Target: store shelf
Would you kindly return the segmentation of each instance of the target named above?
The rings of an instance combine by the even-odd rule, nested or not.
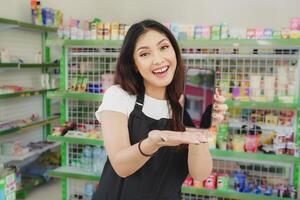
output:
[[[56,142],[50,145],[48,145],[42,149],[37,150],[29,152],[23,155],[16,156],[12,156],[0,155],[0,160],[4,162],[4,163],[12,161],[23,161],[30,158],[34,156],[37,156],[44,152],[60,145],[60,143],[58,142]]]
[[[251,193],[242,193],[234,191],[229,191],[231,190],[226,191],[214,190],[201,189],[192,187],[187,187],[183,186],[181,191],[183,192],[181,193],[185,193],[197,195],[202,195],[218,197],[233,199],[248,200],[291,200],[290,198],[284,198],[273,196],[258,195]]]
[[[48,173],[49,176],[64,178],[70,178],[87,180],[94,181],[98,181],[100,180],[100,176],[93,174],[95,173],[90,172],[86,172],[82,169],[78,167],[77,167],[63,166],[65,167],[60,167],[54,170],[49,170]]]
[[[242,125],[246,124],[249,127],[251,127],[255,125],[260,127],[263,130],[273,131],[277,131],[279,132],[283,130],[292,130],[296,129],[292,126],[287,126],[273,125],[265,124],[255,123],[251,123],[247,121],[237,120],[229,120],[228,124],[229,128],[232,128],[241,129]]]
[[[82,40],[58,39],[49,39],[46,41],[46,45],[49,46],[106,46],[109,48],[118,47],[116,48],[121,47],[121,46],[123,42],[122,40]]]
[[[0,131],[0,136],[6,135],[12,133],[20,131],[22,131],[38,127],[43,125],[48,124],[55,120],[60,119],[58,118],[60,117],[56,116],[54,117],[53,117],[43,120],[36,121],[26,125],[18,127],[11,128],[9,129]]]
[[[300,39],[270,39],[266,40],[260,39],[259,40],[253,39],[224,39],[220,40],[188,40],[178,41],[180,46],[183,47],[215,47],[219,48],[226,47],[234,47],[238,48],[239,47],[254,47],[258,48],[263,47],[265,48],[268,47],[272,48],[277,47],[281,48],[284,47],[299,47],[300,45]]]
[[[44,89],[38,90],[26,91],[16,92],[10,93],[0,94],[0,99],[10,98],[19,97],[24,97],[35,96],[45,94],[50,91],[54,91],[58,89],[59,88],[55,88],[53,89]]]
[[[3,29],[7,29],[11,28],[25,30],[35,31],[42,32],[57,32],[57,28],[55,27],[50,27],[46,26],[36,25],[29,23],[4,18],[0,18],[0,28]]]
[[[219,159],[223,159],[241,161],[248,161],[254,163],[262,163],[271,162],[279,164],[289,164],[295,162],[295,163],[300,162],[300,158],[298,157],[287,155],[280,155],[270,154],[256,153],[238,152],[227,150],[229,151],[224,151],[216,149],[210,150],[211,153],[213,158]]]
[[[262,47],[266,48],[267,47],[273,48],[276,47],[280,48],[285,47],[300,47],[300,39],[274,39],[266,40],[244,39],[225,39],[221,40],[178,40],[180,47],[216,47],[220,48],[225,47],[255,47],[257,48]],[[66,39],[68,40],[58,39],[51,39],[46,42],[46,46],[100,46],[117,47],[121,47],[123,40],[72,40]]]
[[[90,145],[98,145],[103,146],[103,142],[102,140],[92,139],[83,138],[79,138],[64,136],[53,136],[51,135],[47,137],[48,142],[49,141],[53,141],[69,143],[81,144]]]
[[[101,101],[103,97],[103,94],[99,93],[84,93],[68,91],[57,91],[53,92],[47,92],[47,98],[66,98],[82,100],[86,100]]]
[[[300,109],[300,105],[299,107],[298,104],[294,103],[290,103],[272,102],[261,102],[249,101],[231,100],[226,100],[225,104],[226,103],[229,107],[243,108],[247,108],[264,109],[289,109],[298,110]]]
[[[31,63],[33,64],[27,63],[29,64],[12,63],[0,63],[0,68],[16,68],[20,69],[27,68],[45,68],[56,67],[60,67],[60,64],[56,63],[43,64],[39,64]]]

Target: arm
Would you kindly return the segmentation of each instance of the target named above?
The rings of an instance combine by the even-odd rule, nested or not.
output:
[[[200,143],[199,145],[191,144],[189,145],[188,158],[188,166],[190,175],[196,180],[201,181],[205,180],[211,173],[213,164],[211,155],[209,151],[208,144],[209,143]]]
[[[102,111],[101,115],[100,115],[102,131],[104,141],[104,145],[109,159],[111,163],[113,168],[118,175],[124,178],[132,174],[142,167],[149,159],[151,157],[146,157],[142,155],[139,151],[137,144],[131,146],[129,139],[129,134],[127,126],[128,122],[128,117],[122,113],[111,111]],[[156,152],[159,147],[151,142],[152,141],[148,138],[141,143],[141,148],[145,154],[152,154]]]

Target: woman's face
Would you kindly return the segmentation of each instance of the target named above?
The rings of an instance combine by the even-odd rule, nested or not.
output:
[[[170,84],[173,78],[176,69],[177,63],[176,55],[172,45],[168,38],[164,35],[154,30],[150,30],[138,38],[134,52],[134,59],[137,69],[144,79],[144,84],[146,89],[153,88],[164,88]]]

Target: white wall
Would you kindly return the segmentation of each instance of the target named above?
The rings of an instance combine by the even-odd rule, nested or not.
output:
[[[144,18],[153,18],[162,21],[174,21],[184,23],[217,24],[221,22],[225,22],[234,27],[267,27],[280,28],[288,26],[290,17],[300,16],[300,0],[183,0],[120,0],[42,0],[42,5],[60,9],[65,13],[66,19],[72,17],[89,20],[95,17],[100,18],[105,21],[117,21],[131,23]],[[0,0],[0,17],[19,19],[25,21],[30,21],[30,0]]]

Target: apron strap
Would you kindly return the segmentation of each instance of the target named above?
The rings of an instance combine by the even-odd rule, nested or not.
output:
[[[144,94],[138,94],[137,97],[135,104],[134,110],[141,111],[142,111],[143,106],[144,102]]]

